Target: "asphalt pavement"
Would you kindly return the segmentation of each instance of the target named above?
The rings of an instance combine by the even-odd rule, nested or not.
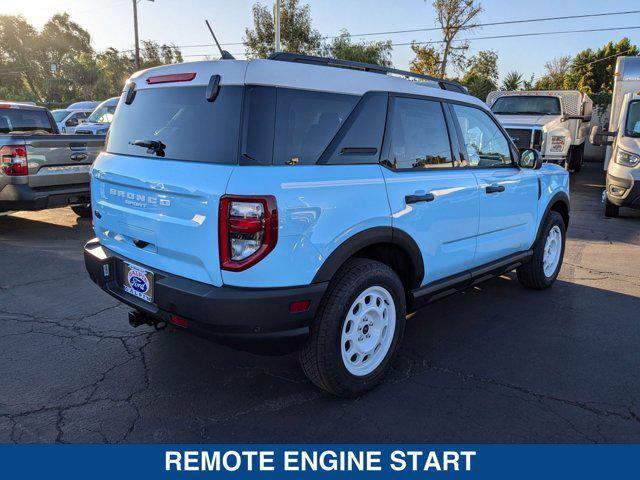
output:
[[[296,356],[264,357],[236,351],[174,329],[157,332],[149,327],[131,328],[127,321],[128,308],[99,290],[86,275],[81,248],[92,235],[90,221],[80,220],[68,208],[0,217],[0,442],[575,442],[640,442],[640,211],[622,210],[619,219],[604,219],[600,199],[605,180],[600,164],[588,164],[580,174],[572,175],[572,214],[564,266],[554,287],[542,292],[523,289],[512,273],[426,307],[409,319],[402,349],[385,384],[357,400],[336,399],[310,385],[299,368]]]

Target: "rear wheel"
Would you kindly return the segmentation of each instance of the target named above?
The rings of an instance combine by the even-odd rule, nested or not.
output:
[[[91,204],[87,204],[83,205],[77,205],[71,206],[71,208],[75,214],[82,218],[91,218],[92,214],[91,208]]]
[[[534,245],[533,250],[533,255],[529,263],[518,268],[517,273],[518,279],[523,286],[534,289],[543,289],[547,288],[553,284],[557,277],[561,267],[563,259],[565,246],[565,225],[562,217],[557,211],[551,211],[547,216],[542,227],[540,236]]]
[[[620,207],[610,202],[608,198],[605,193],[605,212],[604,210],[605,217],[610,218],[615,218],[619,216],[619,209]]]
[[[302,368],[310,380],[319,387],[337,396],[348,397],[358,396],[373,388],[381,382],[391,364],[402,338],[405,324],[406,308],[404,288],[396,273],[386,265],[379,262],[365,259],[352,259],[335,275],[320,306],[312,327],[310,337],[300,355]]]

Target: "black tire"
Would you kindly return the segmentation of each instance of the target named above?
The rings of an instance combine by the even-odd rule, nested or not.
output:
[[[609,201],[608,196],[607,198],[605,194],[605,209],[604,213],[605,217],[610,218],[617,218],[619,215],[619,211],[620,207],[614,204]]]
[[[539,237],[536,241],[533,248],[533,255],[530,261],[517,269],[517,277],[521,284],[527,288],[541,290],[550,287],[556,279],[561,268],[565,249],[566,229],[563,218],[558,212],[550,211],[544,221]],[[550,232],[556,225],[559,229],[561,234],[561,247],[559,260],[555,269],[551,274],[547,276],[544,271],[544,253],[546,242]]]
[[[585,146],[585,142],[579,146],[572,147],[573,151],[571,168],[574,173],[580,173],[583,163]]]
[[[82,218],[91,218],[92,214],[91,204],[87,204],[85,205],[79,205],[71,206],[71,208],[75,214]]]
[[[357,397],[377,386],[383,379],[389,368],[403,337],[406,317],[406,304],[404,287],[397,274],[383,263],[366,259],[355,258],[350,260],[335,274],[321,303],[311,328],[310,337],[300,353],[300,363],[307,377],[317,386],[336,396],[345,397]],[[394,333],[387,352],[378,367],[367,375],[357,376],[349,372],[342,359],[341,335],[349,310],[359,295],[368,288],[374,286],[381,286],[389,292],[395,304],[396,323]]]

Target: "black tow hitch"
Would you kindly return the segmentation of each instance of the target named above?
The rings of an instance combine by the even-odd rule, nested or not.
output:
[[[165,321],[156,318],[145,314],[139,311],[135,310],[134,311],[130,311],[128,315],[129,323],[132,327],[136,328],[142,325],[146,325],[153,326],[156,330],[160,330],[165,329],[167,325]]]

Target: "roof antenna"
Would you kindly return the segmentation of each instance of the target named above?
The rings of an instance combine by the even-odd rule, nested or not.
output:
[[[208,20],[205,19],[205,22],[221,54],[221,59],[227,59],[234,60],[235,58],[232,54],[227,51],[222,49],[216,37]]]

